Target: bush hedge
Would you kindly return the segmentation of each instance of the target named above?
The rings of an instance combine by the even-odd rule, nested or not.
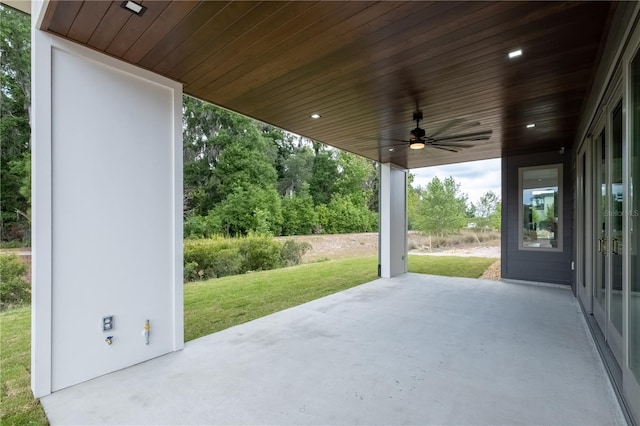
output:
[[[252,271],[267,270],[299,264],[305,252],[312,247],[307,243],[298,243],[290,239],[283,244],[274,240],[272,236],[251,234],[243,237],[231,238],[219,236],[207,239],[185,240],[184,245],[184,278],[187,282],[240,274]]]
[[[27,265],[23,262],[14,254],[0,254],[0,310],[4,310],[15,305],[28,304],[31,298],[30,286],[25,277],[27,270]]]

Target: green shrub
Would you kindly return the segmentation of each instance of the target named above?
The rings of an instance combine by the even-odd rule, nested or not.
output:
[[[312,248],[311,244],[304,242],[297,242],[294,240],[286,240],[282,246],[280,254],[281,254],[282,263],[286,266],[291,266],[300,264],[305,253]]]
[[[215,278],[239,274],[243,259],[237,248],[220,249],[211,260],[211,268],[209,272],[210,276]]]
[[[242,256],[242,261],[241,272],[255,271],[275,269],[282,266],[281,251],[281,244],[274,240],[272,236],[251,234],[247,236],[240,238],[240,252]]]
[[[242,261],[242,257],[239,251],[238,242],[233,239],[220,237],[197,240],[186,240],[184,243],[184,280],[191,281],[202,279],[216,278],[224,276],[238,274]]]
[[[307,192],[303,192],[302,194],[284,197],[282,201],[282,212],[283,218],[282,235],[307,235],[312,234],[314,227],[318,222],[318,216],[314,208],[313,199]]]
[[[185,219],[183,225],[184,238],[203,238],[206,233],[206,226],[204,217],[195,215],[197,216],[191,216]]]
[[[198,263],[193,261],[189,262],[185,261],[184,266],[183,272],[184,276],[184,281],[187,282],[195,281],[200,279],[199,271],[200,272]]]
[[[184,278],[187,282],[233,275],[251,271],[268,270],[278,268],[289,262],[282,259],[282,245],[268,235],[257,235],[251,234],[245,237],[235,238],[214,237],[206,239],[188,240],[184,241]]]
[[[365,201],[359,200],[355,197],[344,196],[338,194],[333,197],[328,205],[321,205],[317,207],[318,217],[318,222],[324,231],[331,234],[340,233],[367,232],[375,231],[377,227],[377,213],[370,211]]]
[[[27,267],[25,263],[20,260],[15,254],[4,255],[3,253],[0,257],[0,311],[15,305],[25,304],[30,302],[30,286],[24,277],[27,271]]]

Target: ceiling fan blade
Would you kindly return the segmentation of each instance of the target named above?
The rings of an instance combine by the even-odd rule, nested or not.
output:
[[[487,130],[485,131],[477,132],[447,136],[436,138],[432,138],[436,141],[449,141],[460,140],[458,141],[467,140],[488,140],[492,134],[492,130]]]
[[[444,133],[459,123],[464,122],[465,120],[461,118],[457,118],[452,120],[434,132],[431,136],[431,138],[433,138],[438,135]]]
[[[432,143],[442,145],[469,146],[469,147],[473,146],[474,142],[479,142],[476,140],[470,139],[466,139],[462,140],[446,140],[442,141],[438,140],[433,141]]]
[[[482,143],[487,141],[491,139],[490,138],[485,136],[483,137],[475,137],[473,138],[463,137],[456,139],[449,139],[443,140],[437,139],[433,142],[445,144],[466,143],[466,142],[473,143]]]
[[[456,148],[462,149],[467,148],[471,148],[475,146],[473,145],[468,144],[452,143],[439,143],[435,142],[430,145],[434,146],[438,146]]]
[[[460,150],[450,147],[441,146],[439,145],[428,144],[425,146],[433,148],[447,151],[456,153]]]

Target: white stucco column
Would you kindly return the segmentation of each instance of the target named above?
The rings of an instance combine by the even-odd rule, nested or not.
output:
[[[407,217],[407,171],[388,163],[380,164],[380,196],[379,209],[380,213],[379,236],[379,254],[380,276],[385,278],[399,275],[407,271],[407,234],[408,230]]]
[[[32,246],[33,260],[32,311],[32,389],[36,397],[183,348],[182,191],[182,89],[180,84],[38,30],[43,4],[33,1],[32,18]],[[113,316],[113,329],[104,331],[103,317]],[[147,319],[151,327],[148,345],[142,333]],[[112,345],[104,342],[112,335]]]

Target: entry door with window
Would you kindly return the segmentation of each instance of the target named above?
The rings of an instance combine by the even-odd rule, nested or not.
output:
[[[612,109],[608,109],[607,126],[600,129],[594,142],[594,155],[595,163],[594,172],[593,199],[595,204],[593,225],[594,249],[593,275],[594,279],[593,292],[593,313],[611,349],[619,363],[622,363],[623,273],[623,223],[624,209],[623,205],[624,191],[622,183],[623,122],[621,98]]]

